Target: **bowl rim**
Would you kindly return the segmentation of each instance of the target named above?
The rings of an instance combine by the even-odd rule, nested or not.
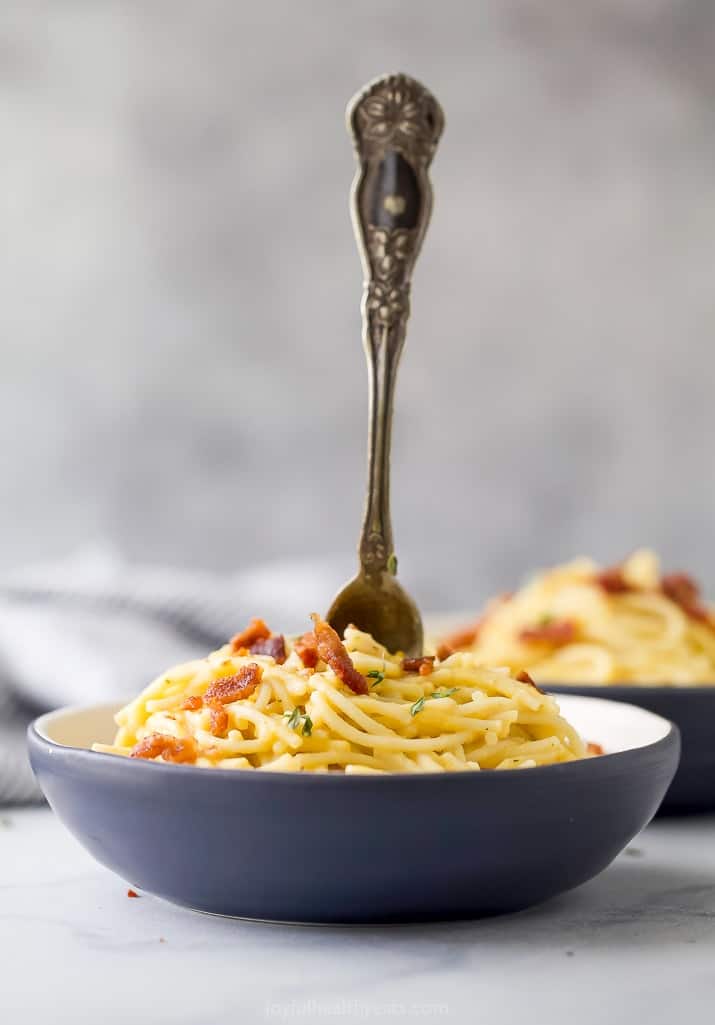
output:
[[[213,778],[218,780],[240,782],[252,780],[256,783],[272,781],[278,785],[328,786],[340,780],[340,786],[361,787],[382,786],[391,779],[415,787],[439,780],[441,785],[455,785],[446,781],[470,780],[474,785],[485,785],[479,780],[492,779],[492,785],[509,786],[520,780],[557,779],[565,774],[577,773],[588,776],[600,770],[608,770],[623,764],[623,769],[634,757],[668,751],[675,744],[679,762],[681,746],[680,728],[664,716],[636,705],[628,705],[638,714],[657,720],[667,728],[660,737],[647,743],[590,758],[583,758],[551,765],[536,766],[522,772],[487,770],[466,772],[361,774],[351,775],[336,772],[322,773],[276,771],[258,772],[254,769],[226,769],[178,764],[171,764],[141,759],[131,759],[126,756],[60,743],[46,735],[43,730],[51,719],[82,713],[117,710],[124,702],[103,702],[98,704],[65,706],[42,714],[28,725],[27,734],[30,749],[36,746],[54,757],[74,763],[108,767],[122,763],[127,767],[124,771],[139,773],[153,772],[165,774],[177,780]],[[596,700],[613,706],[612,712],[622,711],[624,703],[597,697],[593,698],[579,694],[572,696],[585,701]]]
[[[614,692],[623,692],[633,696],[633,704],[638,705],[636,699],[638,695],[652,697],[663,695],[671,696],[676,694],[689,697],[702,696],[708,695],[715,698],[715,681],[711,684],[691,684],[685,685],[625,682],[594,683],[590,682],[572,683],[539,681],[539,687],[549,693],[590,697],[592,692],[594,697],[602,697],[608,701],[607,694]],[[588,694],[583,693],[588,690]]]

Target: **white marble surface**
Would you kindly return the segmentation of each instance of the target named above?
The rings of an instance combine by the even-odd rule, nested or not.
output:
[[[652,825],[601,877],[568,895],[526,913],[488,921],[397,927],[324,928],[269,925],[213,918],[185,911],[150,897],[127,899],[127,885],[94,862],[45,809],[0,812],[0,1021],[81,1025],[85,1022],[190,1025],[219,1022],[415,1020],[424,1021],[599,1025],[643,1021],[650,1025],[710,1020],[715,1000],[715,817],[664,821]]]

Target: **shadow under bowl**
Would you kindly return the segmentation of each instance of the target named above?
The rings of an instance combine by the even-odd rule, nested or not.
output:
[[[568,685],[543,683],[542,687],[558,696],[560,701],[562,696],[604,697],[609,700],[639,706],[676,724],[680,730],[682,750],[679,767],[660,808],[661,814],[685,814],[715,810],[715,686],[697,686],[588,684]]]
[[[360,776],[211,769],[134,760],[87,750],[92,741],[109,741],[113,735],[112,706],[66,709],[41,716],[29,729],[30,758],[43,790],[57,816],[95,858],[135,887],[190,908],[223,915],[278,921],[336,923],[391,922],[478,917],[520,910],[578,886],[602,871],[652,818],[673,777],[679,757],[679,734],[672,724],[641,709],[596,698],[564,698],[563,713],[609,752],[601,757],[526,770]]]

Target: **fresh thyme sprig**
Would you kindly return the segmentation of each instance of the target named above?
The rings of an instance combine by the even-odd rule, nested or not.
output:
[[[433,694],[421,697],[410,706],[410,713],[413,717],[423,710],[425,703],[427,700],[444,698],[449,697],[459,689],[458,687],[454,687],[436,691]]]
[[[440,690],[435,691],[430,697],[432,699],[437,699],[449,697],[456,692],[460,688],[456,687],[452,687],[440,691]]]
[[[423,709],[425,702],[425,697],[423,696],[416,701],[412,704],[410,709],[410,713],[413,717],[417,715]]]
[[[300,729],[302,736],[311,736],[313,727],[313,722],[307,712],[301,710],[299,706],[295,706],[290,712],[284,712],[284,717],[287,718],[287,725],[294,730]]]

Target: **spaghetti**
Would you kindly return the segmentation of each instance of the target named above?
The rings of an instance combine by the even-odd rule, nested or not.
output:
[[[516,593],[491,601],[479,621],[444,639],[438,650],[444,656],[453,650],[467,650],[483,664],[509,666],[512,671],[527,670],[538,683],[607,684],[612,683],[688,685],[715,684],[715,613],[701,601],[698,586],[683,573],[662,575],[656,554],[640,549],[618,566],[603,569],[589,559],[580,559],[538,574]]]
[[[556,699],[541,692],[525,675],[517,681],[504,669],[484,670],[472,654],[457,652],[441,660],[431,657],[408,659],[390,653],[367,634],[348,627],[343,640],[316,615],[313,631],[294,641],[274,637],[260,620],[207,658],[180,665],[161,676],[115,716],[119,728],[113,745],[94,744],[97,752],[226,769],[355,774],[441,772],[525,768],[569,761],[587,756],[587,748],[572,727],[561,717]],[[272,639],[273,654],[264,653]]]

